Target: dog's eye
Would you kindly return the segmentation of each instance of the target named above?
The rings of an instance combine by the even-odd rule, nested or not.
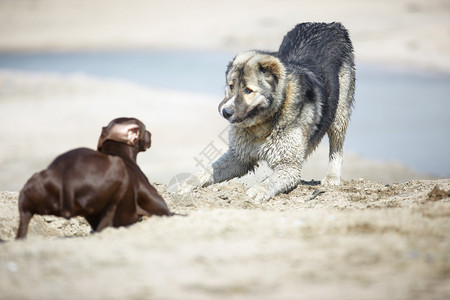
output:
[[[229,87],[231,91],[233,91],[234,85],[232,84],[230,84]]]
[[[253,90],[249,88],[246,88],[243,90],[245,94],[249,94],[253,93]]]

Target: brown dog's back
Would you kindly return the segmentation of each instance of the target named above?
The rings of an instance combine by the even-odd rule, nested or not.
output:
[[[65,153],[56,158],[47,169],[32,176],[21,191],[19,198],[19,204],[20,220],[17,238],[25,237],[30,219],[35,214],[43,215],[48,214],[69,218],[73,216],[84,216],[94,231],[99,231],[108,226],[124,226],[134,224],[141,216],[164,215],[169,216],[173,215],[168,208],[164,200],[150,183],[145,175],[140,169],[136,162],[137,153],[147,150],[151,145],[151,134],[142,122],[134,118],[118,118],[111,121],[107,126],[103,128],[98,142],[97,151],[85,148],[79,148]]]
[[[128,182],[128,174],[123,160],[119,157],[108,155],[86,148],[78,148],[65,153],[56,158],[46,170],[34,174],[23,187],[19,197],[19,210],[21,217],[18,233],[18,237],[25,235],[29,219],[35,214],[50,214],[67,218],[83,214],[94,230],[100,230],[99,225],[103,219],[102,227],[112,225],[113,211],[111,216],[107,215],[106,211],[114,209],[127,192],[128,185],[123,183]]]

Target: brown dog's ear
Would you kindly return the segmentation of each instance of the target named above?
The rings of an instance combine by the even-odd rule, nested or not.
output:
[[[135,124],[113,124],[112,126],[104,127],[102,129],[102,133],[99,139],[98,145],[97,149],[100,151],[103,145],[106,140],[113,140],[119,142],[125,143],[129,145],[135,146],[141,138],[141,129],[139,125]]]
[[[97,148],[98,151],[101,151],[101,149],[105,140],[106,134],[106,127],[102,127],[101,135],[100,135]]]
[[[145,131],[143,136],[141,140],[139,142],[139,151],[146,151],[149,147],[150,149],[151,143],[151,133],[149,131]]]
[[[141,130],[139,126],[135,124],[129,124],[126,129],[126,136],[124,140],[128,145],[132,145],[134,146],[140,139],[141,134]],[[119,136],[119,139],[123,138],[121,137],[123,136]]]

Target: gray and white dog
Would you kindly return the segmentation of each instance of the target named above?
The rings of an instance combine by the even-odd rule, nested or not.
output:
[[[253,50],[240,53],[229,63],[226,73],[225,97],[219,106],[219,113],[232,124],[229,128],[229,150],[211,165],[209,169],[189,179],[182,185],[181,193],[186,192],[197,186],[205,186],[242,176],[253,170],[259,161],[266,161],[273,170],[273,174],[260,183],[248,189],[247,195],[258,201],[268,200],[278,194],[292,190],[301,182],[301,173],[303,162],[315,149],[326,132],[329,138],[329,164],[326,176],[322,181],[322,185],[339,185],[345,136],[354,97],[355,77],[353,47],[347,31],[341,23],[301,23],[285,35],[278,52],[270,52]]]

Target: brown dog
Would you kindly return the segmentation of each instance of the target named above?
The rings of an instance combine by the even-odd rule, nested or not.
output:
[[[56,158],[47,169],[33,175],[27,182],[20,193],[19,202],[20,221],[16,239],[26,237],[28,225],[30,220],[34,214],[61,216],[68,219],[74,216],[84,216],[94,231],[100,231],[108,226],[118,227],[133,224],[142,216],[161,215],[172,215],[165,202],[148,180],[137,164],[136,159],[138,153],[147,150],[151,144],[151,135],[142,122],[133,118],[119,118],[110,122],[107,127],[103,127],[98,146],[98,151],[85,148],[78,148],[65,153]]]

